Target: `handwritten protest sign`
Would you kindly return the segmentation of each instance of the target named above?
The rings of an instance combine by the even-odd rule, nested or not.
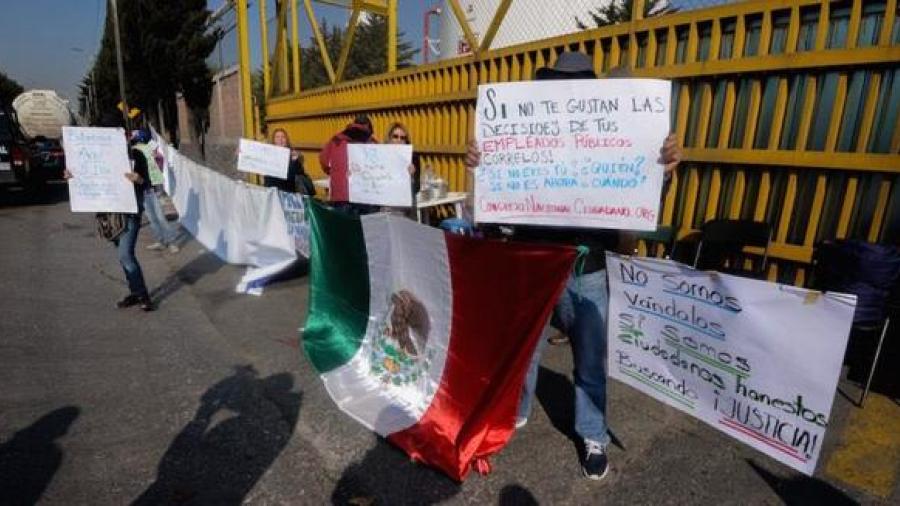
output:
[[[412,157],[412,145],[347,144],[349,171],[348,177],[349,197],[351,202],[389,206],[412,207],[411,177],[408,170]]]
[[[137,207],[134,186],[123,174],[131,171],[124,131],[118,128],[72,127],[65,126],[63,130],[63,146],[66,158],[66,167],[73,176],[69,181],[70,204],[72,212],[112,212],[137,213]]]
[[[479,222],[555,225],[576,227],[656,230],[664,169],[658,162],[659,150],[669,131],[670,85],[667,81],[644,79],[592,79],[488,84],[479,86],[476,110],[476,139],[481,152],[481,165],[476,171],[475,194],[475,219]]]
[[[283,147],[254,141],[247,139],[240,139],[237,169],[241,171],[286,179],[290,160],[290,149]]]
[[[822,447],[856,303],[855,295],[821,294],[799,288],[721,274],[696,271],[673,261],[631,258],[607,253],[610,293],[608,336],[608,375],[697,418],[785,464],[809,475],[813,474]]]
[[[310,257],[310,226],[305,214],[305,209],[302,195],[298,194],[279,191],[278,193],[288,228],[288,233],[294,241],[296,251],[306,258]]]

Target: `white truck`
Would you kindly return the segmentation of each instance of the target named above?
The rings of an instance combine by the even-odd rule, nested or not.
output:
[[[65,165],[64,153],[61,146],[62,127],[75,124],[74,116],[70,110],[68,101],[62,98],[54,90],[29,90],[16,97],[12,104],[22,131],[28,141],[30,163],[28,178],[32,183],[41,184],[47,180],[61,178]]]

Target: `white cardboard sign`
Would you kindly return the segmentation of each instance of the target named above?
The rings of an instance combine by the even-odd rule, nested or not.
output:
[[[659,151],[669,131],[671,85],[668,81],[651,79],[581,79],[487,84],[479,86],[475,125],[476,140],[481,152],[481,165],[475,171],[475,218],[477,222],[547,225],[592,228],[655,230],[658,219],[664,168],[658,163]]]
[[[288,148],[246,139],[240,139],[237,169],[240,171],[287,179],[288,168],[290,161],[290,149]]]
[[[409,172],[412,156],[412,145],[376,144],[347,144],[349,198],[351,202],[387,206],[412,207],[412,199],[411,178]]]
[[[79,127],[63,126],[62,131],[67,170],[74,176],[68,181],[71,208],[72,212],[109,212],[136,213],[138,209],[136,199],[134,185],[124,175],[131,170],[124,130],[119,128]]]
[[[855,295],[815,292],[795,287],[710,272],[701,272],[672,261],[629,257],[606,253],[610,292],[608,327],[608,375],[656,399],[701,420],[732,437],[807,475],[813,475],[823,444],[856,303]]]

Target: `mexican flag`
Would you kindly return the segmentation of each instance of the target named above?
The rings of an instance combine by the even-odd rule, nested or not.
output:
[[[438,468],[455,480],[462,481],[473,465],[483,472],[489,470],[488,457],[502,449],[512,434],[521,388],[534,347],[572,268],[576,253],[573,248],[480,240],[448,234],[401,217],[382,214],[352,217],[310,201],[311,253],[309,314],[303,334],[303,348],[339,409],[402,449],[412,458]]]

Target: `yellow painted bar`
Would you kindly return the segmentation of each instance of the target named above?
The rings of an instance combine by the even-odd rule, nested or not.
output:
[[[496,34],[504,19],[508,10],[512,0],[502,0],[498,7],[496,12],[491,22],[486,31],[480,46],[480,52],[484,52],[488,51],[494,39]]]
[[[337,69],[335,73],[335,80],[338,81],[342,80],[348,59],[350,51],[354,42],[355,32],[356,31],[361,11],[359,7],[355,7],[352,11],[349,20],[338,61]]]
[[[700,109],[698,119],[696,139],[694,145],[700,147],[705,147],[710,119],[712,100],[712,89],[710,83],[699,84],[702,88]]]
[[[332,63],[326,47],[324,39],[319,28],[311,2],[311,0],[304,0],[304,5],[310,25],[312,31],[317,42],[323,62],[331,83],[336,83],[336,78]]]
[[[804,240],[804,247],[813,248],[819,224],[821,217],[825,199],[827,178],[825,174],[820,174],[817,178],[815,191]]]
[[[866,153],[865,154],[841,152],[828,153],[816,151],[717,149],[708,148],[704,149],[684,147],[684,161],[690,161],[725,164],[766,165],[785,167],[835,169],[844,170],[851,166],[854,170],[861,171],[900,173],[900,155],[896,154]]]
[[[726,93],[723,106],[723,114],[722,118],[719,138],[717,144],[717,148],[724,149],[728,147],[733,122],[736,99],[736,93],[735,89],[736,85],[734,81],[729,80],[726,85],[725,93]]]
[[[697,204],[697,199],[699,187],[699,173],[696,167],[692,166],[688,170],[688,179],[686,191],[686,200],[682,224],[682,229],[691,228],[693,223]]]
[[[710,181],[710,186],[707,198],[707,203],[705,217],[705,222],[716,218],[718,204],[721,188],[721,171],[718,167],[713,169]]]
[[[279,57],[278,61],[280,70],[279,74],[279,91],[282,95],[288,92],[290,75],[289,70],[289,63],[287,31],[287,7],[284,3],[288,0],[282,0],[278,5],[278,14],[277,18],[278,28],[278,45],[280,49]]]
[[[291,18],[291,49],[292,61],[293,83],[293,93],[300,93],[301,89],[300,57],[299,36],[299,23],[297,9],[297,0],[287,0],[290,2]]]
[[[773,120],[770,129],[768,143],[768,150],[775,150],[779,148],[780,140],[782,132],[783,124],[785,117],[788,94],[788,80],[785,78],[779,78],[775,106],[773,114]]]
[[[770,178],[770,172],[767,170],[761,174],[760,183],[754,215],[754,221],[765,221],[766,212],[767,208],[771,185]]]
[[[834,151],[836,146],[837,140],[843,117],[845,103],[847,95],[847,87],[848,77],[846,73],[840,73],[838,80],[838,84],[832,109],[832,113],[826,140],[825,151]]]
[[[746,35],[746,24],[744,15],[739,15],[737,16],[735,33],[733,42],[732,55],[731,59],[738,60],[743,58],[744,47]]]
[[[721,46],[721,19],[714,19],[712,25],[710,40],[709,53],[707,59],[709,61],[716,61],[718,58]]]
[[[681,145],[685,145],[685,136],[690,107],[691,94],[690,92],[688,83],[682,83],[680,90],[676,120],[676,128],[675,132]]]
[[[771,41],[772,29],[772,10],[767,10],[763,12],[762,23],[758,47],[757,54],[759,56],[765,56],[769,54]]]
[[[244,137],[249,137],[253,135],[254,125],[252,102],[251,80],[250,69],[251,69],[249,35],[249,28],[247,6],[245,2],[236,2],[237,22],[238,54],[239,61],[240,77],[242,124],[242,133]]]
[[[388,25],[387,30],[387,66],[388,72],[393,72],[397,70],[398,20],[397,8],[398,0],[387,0],[387,21]]]
[[[478,54],[479,52],[479,46],[476,38],[472,31],[461,6],[457,0],[448,0],[453,13],[463,31],[466,40],[473,53]]]
[[[697,61],[697,54],[699,43],[699,36],[698,27],[696,22],[692,22],[689,26],[685,60],[686,63],[692,63]]]
[[[848,26],[847,39],[845,47],[848,48],[853,48],[857,47],[862,8],[862,0],[853,0],[850,19]]]
[[[271,93],[271,81],[270,56],[268,46],[268,26],[266,10],[266,1],[262,0],[258,2],[258,8],[260,24],[260,37],[263,75],[264,91],[264,96],[268,97]],[[249,57],[248,62],[249,65]]]
[[[830,22],[830,0],[825,0],[821,2],[820,14],[817,28],[815,46],[815,51],[821,51],[825,49],[826,45]]]
[[[857,191],[858,180],[858,176],[850,176],[848,179],[841,210],[839,217],[836,235],[837,239],[843,239],[847,237],[850,219],[855,206],[856,195]]]
[[[677,35],[675,26],[674,24],[668,27],[666,50],[665,63],[664,67],[672,66],[675,64],[677,44]]]
[[[791,13],[784,52],[789,54],[791,53],[795,53],[797,48],[801,22],[800,17],[800,6],[794,5],[791,9]]]
[[[741,210],[743,202],[746,182],[746,176],[744,170],[737,170],[735,176],[735,181],[731,203],[731,207],[728,214],[729,219],[738,219],[741,215]]]
[[[890,192],[891,181],[887,179],[881,181],[872,222],[868,234],[868,241],[873,242],[877,242],[880,235],[889,196]]]
[[[757,79],[753,79],[751,83],[750,94],[750,99],[747,116],[742,145],[745,150],[752,149],[755,137],[760,109],[761,95],[761,82]]]
[[[881,73],[877,72],[873,72],[870,77],[869,86],[865,98],[865,104],[860,126],[859,136],[857,140],[856,152],[865,152],[868,145],[872,129],[881,80]]]
[[[811,125],[816,95],[817,83],[816,77],[812,76],[807,76],[806,85],[804,96],[803,108],[801,116],[800,124],[797,135],[796,146],[796,150],[805,150]]]
[[[657,36],[655,30],[649,30],[647,33],[647,40],[646,55],[644,64],[644,68],[651,68],[655,67],[657,48]]]
[[[878,46],[889,46],[891,42],[891,38],[896,17],[897,11],[897,0],[887,0],[885,14],[883,19],[882,28],[878,41]]]
[[[776,233],[776,241],[779,243],[785,243],[795,203],[797,190],[797,175],[796,171],[791,171],[788,177],[788,181],[781,214]]]

